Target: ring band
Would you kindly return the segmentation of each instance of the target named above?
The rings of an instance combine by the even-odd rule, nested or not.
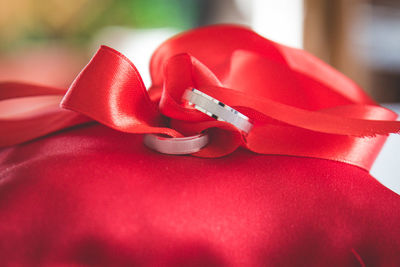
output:
[[[155,134],[144,134],[144,144],[148,147],[158,152],[165,154],[180,155],[187,154],[191,154],[199,151],[208,144],[209,139],[207,134],[200,134],[192,136],[186,137],[180,137],[176,138],[170,137],[165,137]]]
[[[204,93],[194,88],[185,91],[183,98],[185,100],[196,109],[217,120],[228,122],[240,130],[247,134],[249,133],[253,126],[249,118],[231,107]],[[199,151],[208,144],[209,138],[207,134],[199,134],[194,136],[173,138],[174,137],[166,137],[155,134],[144,134],[144,144],[148,147],[160,153],[176,155],[191,154]]]
[[[183,98],[185,100],[196,109],[217,120],[227,122],[231,124],[240,130],[248,134],[253,126],[248,117],[236,110],[229,106],[206,94],[198,90],[193,88],[185,91]]]

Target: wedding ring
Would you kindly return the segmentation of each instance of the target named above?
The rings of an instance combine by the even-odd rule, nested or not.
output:
[[[168,137],[164,137],[160,135],[154,134],[144,134],[144,144],[148,147],[160,153],[176,155],[191,154],[199,151],[208,144],[209,139],[207,134],[200,134],[192,136],[186,137],[180,137],[176,138]]]
[[[183,98],[185,100],[196,109],[217,120],[227,122],[231,124],[240,130],[247,134],[248,134],[253,126],[248,117],[229,106],[206,94],[198,90],[193,88],[185,91]]]
[[[186,90],[182,98],[187,101],[189,105],[211,117],[217,120],[228,122],[240,130],[247,134],[249,133],[253,126],[248,117],[238,111],[216,99],[194,88]],[[206,134],[199,134],[194,136],[173,138],[171,137],[166,137],[155,134],[144,134],[144,144],[148,147],[160,153],[176,155],[191,154],[199,151],[209,143],[209,136]]]

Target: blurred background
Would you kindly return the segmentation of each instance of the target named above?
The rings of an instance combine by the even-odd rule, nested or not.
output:
[[[149,86],[148,63],[151,54],[160,43],[172,35],[193,27],[216,23],[237,23],[249,26],[266,37],[288,45],[303,48],[335,67],[360,84],[372,97],[381,102],[400,102],[400,1],[396,0],[199,0],[14,0],[0,0],[0,80],[17,79],[67,87],[100,44],[107,44],[127,55],[137,66],[144,77],[145,83]]]
[[[174,34],[193,27],[217,23],[236,23],[249,26],[263,36],[287,45],[305,49],[339,70],[357,82],[376,100],[383,103],[400,113],[400,88],[400,0],[197,0],[0,0],[0,80],[15,80],[33,82],[67,88],[82,68],[101,44],[106,44],[120,51],[133,61],[142,75],[146,86],[150,85],[148,66],[151,55],[158,45]],[[400,148],[400,136],[392,136],[388,141],[372,170],[372,174],[376,175],[385,185],[400,193],[400,172],[399,168]]]

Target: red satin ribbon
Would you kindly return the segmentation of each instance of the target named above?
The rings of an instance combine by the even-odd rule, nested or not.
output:
[[[130,133],[158,133],[176,137],[207,131],[211,137],[210,144],[194,155],[204,157],[216,157],[228,154],[241,146],[258,153],[315,157],[346,162],[369,170],[388,134],[399,132],[400,122],[394,121],[396,114],[376,104],[353,82],[340,73],[304,51],[286,47],[267,40],[245,28],[235,26],[221,25],[201,28],[184,33],[167,41],[157,49],[153,56],[150,69],[154,85],[147,91],[136,68],[124,55],[103,45],[75,80],[60,105],[77,113],[54,108],[36,116],[16,120],[0,118],[1,146],[19,143],[73,125],[88,121],[87,116],[117,130]],[[212,119],[196,110],[183,106],[181,99],[185,89],[194,87],[233,107],[251,118],[255,125],[246,138],[230,124]],[[11,83],[0,85],[0,100],[37,95],[62,95],[64,91],[51,88]]]

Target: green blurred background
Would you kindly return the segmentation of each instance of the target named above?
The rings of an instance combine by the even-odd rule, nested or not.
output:
[[[150,84],[148,73],[148,62],[151,54],[159,44],[172,35],[193,27],[216,23],[228,23],[245,24],[264,36],[280,43],[305,49],[339,70],[361,85],[372,97],[381,102],[400,102],[400,0],[394,0],[148,0],[0,0],[0,80],[19,80],[57,86],[66,88],[80,70],[88,61],[100,44],[106,44],[120,51],[133,61],[143,76],[146,84]]]
[[[3,53],[21,46],[36,44],[52,41],[58,41],[74,45],[86,45],[99,30],[109,25],[116,25],[137,28],[149,28],[170,27],[182,30],[194,27],[199,24],[202,5],[201,1],[195,0],[79,0],[66,1],[62,0],[16,0],[10,1],[2,0],[2,5],[0,11],[0,49]]]

